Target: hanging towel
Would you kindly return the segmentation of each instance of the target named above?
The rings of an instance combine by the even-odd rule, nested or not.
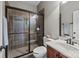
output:
[[[4,16],[2,22],[2,27],[3,31],[2,29],[3,35],[2,33],[3,37],[3,45],[4,47],[8,45],[8,32],[7,28],[8,28],[7,24],[7,20]]]

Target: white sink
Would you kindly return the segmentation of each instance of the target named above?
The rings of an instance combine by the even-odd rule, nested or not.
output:
[[[65,49],[69,52],[73,52],[71,53],[76,52],[74,53],[79,53],[79,49],[75,48],[75,46],[73,45],[68,44],[59,42],[57,42],[58,45]]]

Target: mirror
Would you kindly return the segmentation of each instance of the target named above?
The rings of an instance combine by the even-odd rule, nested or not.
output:
[[[75,38],[75,39],[79,39],[79,1],[62,1],[60,4],[60,17],[61,23],[60,21],[61,25],[60,23],[61,27],[61,36],[71,36]]]
[[[73,36],[76,38],[74,39],[79,39],[79,10],[75,10],[77,11],[73,11]]]

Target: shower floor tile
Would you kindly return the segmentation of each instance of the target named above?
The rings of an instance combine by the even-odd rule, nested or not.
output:
[[[21,48],[10,50],[9,49],[8,56],[10,58],[15,57],[23,54],[28,52],[27,47],[23,47]]]
[[[8,57],[11,58],[15,57],[19,55],[22,55],[22,53],[21,53],[16,50],[13,50],[8,52]]]
[[[28,47],[27,46],[25,47],[20,48],[11,50],[8,51],[8,57],[11,58],[21,55],[26,54],[24,53],[28,53]],[[31,44],[30,48],[32,52],[34,48],[38,46],[39,45],[33,44]]]
[[[27,53],[28,51],[28,47],[24,47],[16,49],[18,52],[23,53]]]

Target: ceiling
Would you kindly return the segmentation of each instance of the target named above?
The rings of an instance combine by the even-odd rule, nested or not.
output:
[[[36,6],[41,2],[39,1],[21,1],[22,3],[30,5]]]
[[[15,2],[24,4],[33,6],[37,6],[40,2],[40,1],[8,1],[8,2],[6,1],[7,5],[8,3],[9,2],[11,3],[14,2],[15,4]]]

